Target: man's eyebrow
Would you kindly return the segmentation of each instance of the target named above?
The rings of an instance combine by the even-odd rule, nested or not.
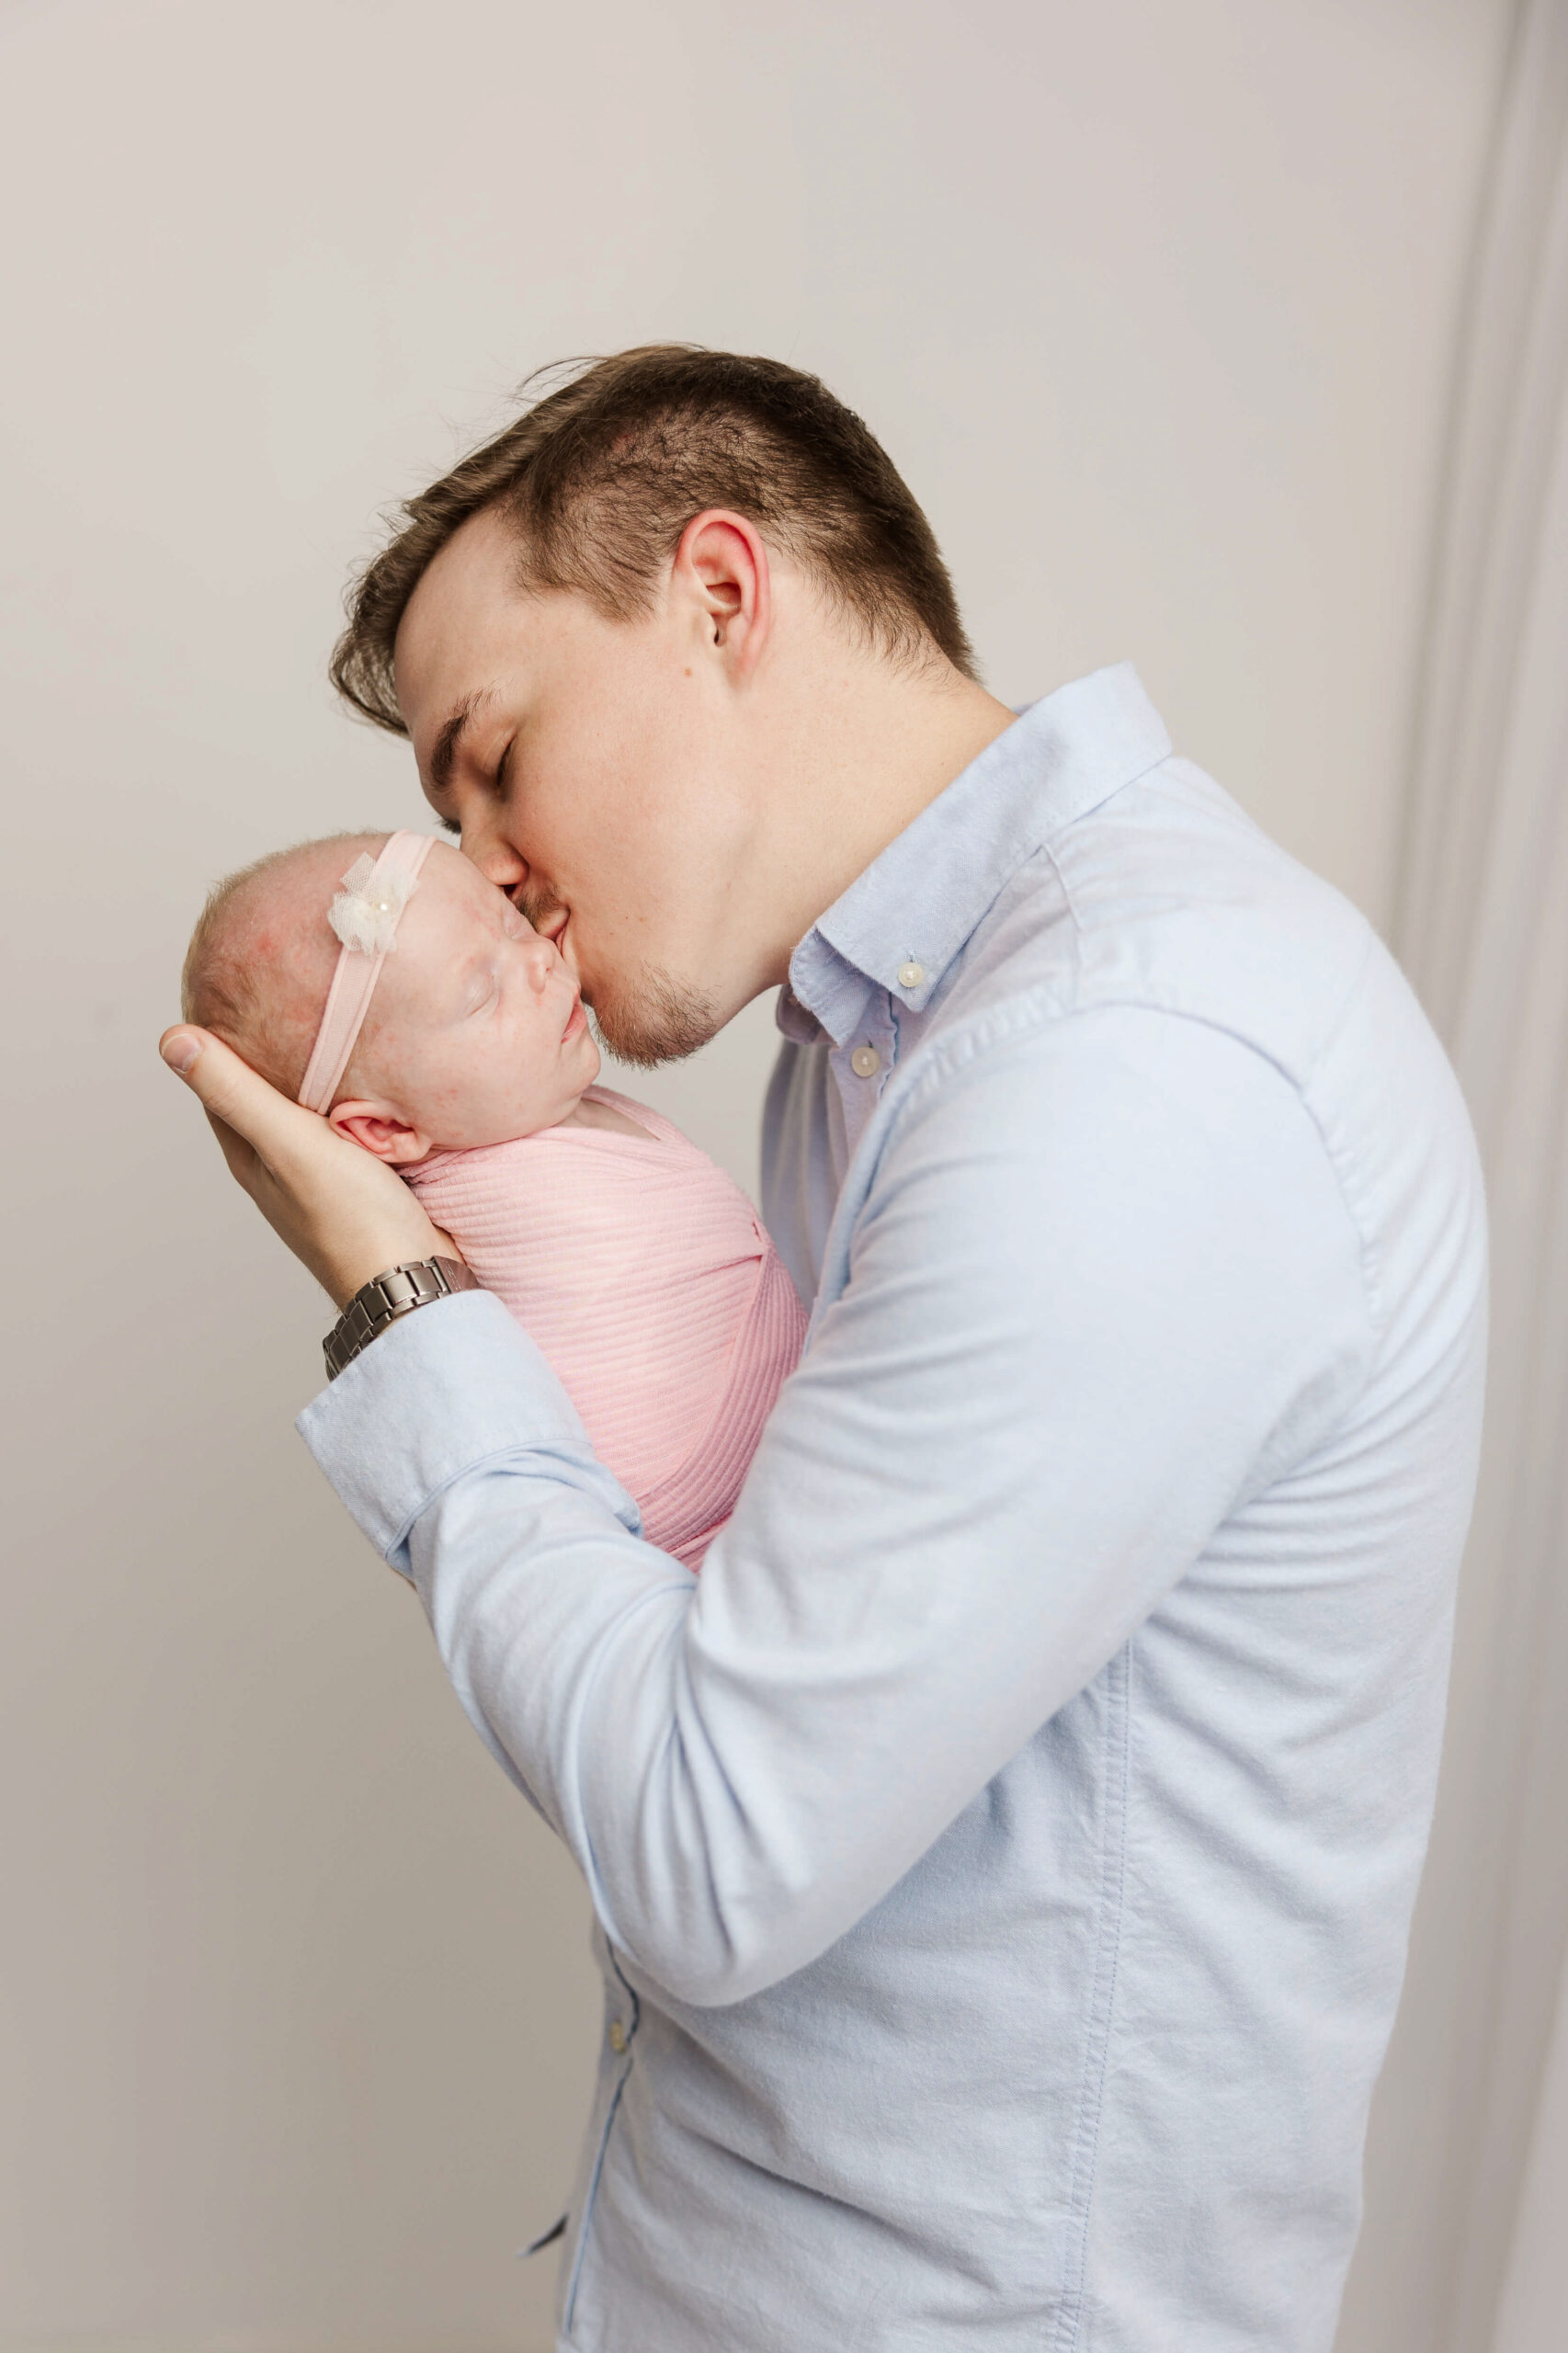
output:
[[[433,790],[443,791],[449,787],[460,740],[471,718],[492,690],[487,688],[471,693],[450,713],[437,734],[430,757],[430,778]]]

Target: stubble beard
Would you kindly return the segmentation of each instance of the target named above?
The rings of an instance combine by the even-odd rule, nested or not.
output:
[[[633,1067],[647,1068],[688,1057],[710,1040],[722,1024],[710,997],[662,968],[645,962],[625,983],[611,981],[597,985],[591,997],[585,997],[599,1036],[616,1060]],[[526,887],[511,895],[535,928],[562,907],[562,902],[549,888],[531,890]]]
[[[618,1062],[645,1069],[689,1056],[709,1041],[722,1025],[708,996],[656,967],[645,964],[629,983],[597,987],[592,1005],[595,1024],[607,1047]]]

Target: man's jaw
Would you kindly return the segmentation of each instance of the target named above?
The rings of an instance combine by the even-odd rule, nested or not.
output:
[[[600,1036],[615,1060],[644,1069],[689,1056],[710,1040],[722,1024],[716,1009],[707,996],[660,968],[645,964],[626,982],[598,983],[584,990]]]
[[[722,1023],[708,995],[659,966],[645,963],[627,980],[592,980],[578,969],[569,907],[549,883],[537,883],[529,877],[507,893],[536,931],[551,938],[577,983],[602,1041],[615,1059],[630,1065],[647,1068],[689,1056],[709,1041]]]

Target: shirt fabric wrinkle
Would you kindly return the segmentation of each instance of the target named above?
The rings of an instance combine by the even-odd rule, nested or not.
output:
[[[828,908],[791,958],[764,1121],[763,1213],[812,1320],[734,1509],[697,1581],[647,1544],[540,1353],[490,1298],[462,1294],[396,1323],[300,1417],[304,1437],[363,1529],[420,1592],[460,1699],[493,1754],[571,1847],[593,1892],[607,2003],[596,2097],[569,2209],[559,2320],[561,2353],[1328,2353],[1357,2221],[1366,2109],[1392,2019],[1436,1780],[1457,1565],[1473,1487],[1485,1330],[1484,1214],[1472,1139],[1452,1075],[1399,972],[1355,910],[1282,852],[1171,744],[1130,666],[1084,677],[1028,709]]]

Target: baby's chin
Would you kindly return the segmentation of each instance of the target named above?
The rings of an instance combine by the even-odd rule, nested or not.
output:
[[[424,1159],[447,1152],[482,1149],[522,1140],[558,1125],[572,1116],[592,1079],[585,1079],[582,1088],[554,1099],[549,1106],[494,1110],[488,1114],[479,1109],[455,1120],[449,1115],[411,1121],[416,1131],[430,1139]],[[597,1074],[597,1054],[593,1058]]]

